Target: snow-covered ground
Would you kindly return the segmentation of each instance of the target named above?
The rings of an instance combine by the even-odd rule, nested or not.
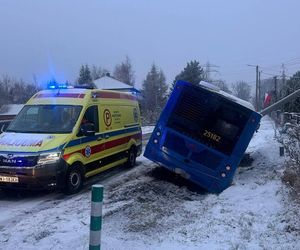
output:
[[[233,185],[219,195],[206,193],[180,179],[175,179],[167,172],[143,157],[138,158],[138,166],[129,170],[121,167],[91,180],[82,193],[72,196],[66,196],[56,192],[23,193],[19,194],[14,192],[6,193],[0,190],[0,249],[87,249],[89,237],[90,195],[89,186],[91,182],[98,182],[103,184],[105,188],[105,194],[103,212],[102,249],[228,249],[300,249],[300,238],[299,207],[289,199],[287,190],[280,180],[283,168],[284,159],[279,157],[279,145],[274,139],[273,123],[268,117],[264,117],[259,131],[252,140],[247,150],[250,155],[254,160],[249,166],[241,167],[236,174]]]
[[[154,128],[154,126],[146,126],[142,127],[142,133],[145,134],[152,133],[152,132]]]

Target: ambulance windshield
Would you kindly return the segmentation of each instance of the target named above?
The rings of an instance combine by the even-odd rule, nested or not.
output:
[[[5,132],[33,133],[43,133],[47,134],[64,133],[71,133],[74,126],[78,118],[82,108],[82,106],[64,105],[26,105],[17,116],[11,123]]]

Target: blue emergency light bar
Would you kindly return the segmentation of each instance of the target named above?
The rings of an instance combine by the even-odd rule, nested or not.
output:
[[[69,84],[65,83],[58,83],[55,81],[51,81],[47,84],[47,88],[50,89],[66,89],[72,87],[67,85]]]

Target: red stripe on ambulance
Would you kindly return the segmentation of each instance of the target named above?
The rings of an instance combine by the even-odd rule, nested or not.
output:
[[[111,141],[93,146],[91,148],[91,155],[98,153],[104,150],[110,149],[114,147],[119,146],[123,144],[127,143],[131,140],[129,139],[141,140],[142,138],[142,134],[140,133],[137,134],[121,138]],[[85,156],[85,148],[84,148],[68,154],[66,154],[62,157],[66,160],[72,155],[76,153],[79,153]]]
[[[136,100],[136,97],[128,94],[122,93],[103,92],[96,92],[95,94],[97,98],[104,98],[117,99],[121,99]]]

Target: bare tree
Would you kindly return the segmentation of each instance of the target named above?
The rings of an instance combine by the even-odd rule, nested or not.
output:
[[[218,87],[223,91],[231,94],[232,93],[229,89],[225,81],[220,79],[221,80],[215,80],[211,82]]]
[[[18,80],[14,78],[4,75],[0,80],[0,95],[1,93],[0,105],[7,104],[15,104],[24,103],[34,94],[39,91],[39,87],[35,84],[31,84],[25,83],[22,79]]]
[[[239,81],[234,84],[232,84],[232,86],[233,94],[238,97],[244,100],[249,101],[251,96],[251,86],[247,83],[243,81]]]
[[[114,70],[113,76],[117,79],[129,85],[134,86],[135,81],[134,70],[133,72],[131,61],[129,57],[127,56],[126,55],[125,61],[117,65],[116,66]]]
[[[0,103],[0,107],[1,109],[2,105],[6,103],[6,97],[7,99],[6,94],[5,87],[2,81],[0,81],[0,96],[1,94]]]
[[[91,70],[91,74],[92,80],[94,80],[98,79],[102,77],[108,73],[110,72],[106,69],[101,67],[96,67],[98,66],[93,65]]]

